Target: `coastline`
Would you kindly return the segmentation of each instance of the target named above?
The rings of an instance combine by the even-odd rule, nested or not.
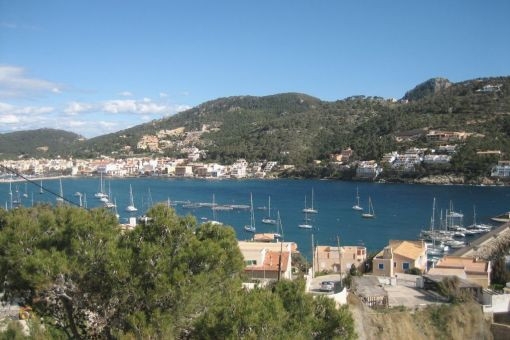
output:
[[[464,176],[446,175],[435,175],[412,179],[392,179],[384,178],[377,180],[355,178],[351,179],[328,177],[319,178],[317,177],[301,177],[297,176],[289,177],[281,177],[273,175],[263,178],[256,177],[237,178],[225,177],[217,178],[165,175],[149,176],[145,175],[135,176],[113,176],[109,175],[105,178],[125,179],[130,178],[152,177],[159,178],[184,179],[211,180],[249,180],[251,179],[273,181],[271,180],[285,179],[304,180],[308,179],[341,181],[354,182],[374,182],[382,184],[396,184],[400,183],[405,184],[428,185],[443,185],[447,186],[451,185],[468,186],[489,186],[500,187],[509,186],[510,184],[500,180],[484,177],[476,181],[466,181]],[[56,175],[52,176],[25,176],[25,178],[15,177],[0,177],[0,183],[18,183],[26,180],[34,182],[39,181],[69,178],[87,178],[100,177],[96,175]]]

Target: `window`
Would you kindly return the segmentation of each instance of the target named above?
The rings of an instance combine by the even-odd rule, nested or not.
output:
[[[409,262],[404,262],[402,265],[403,270],[408,270],[410,269],[410,265]]]
[[[397,263],[395,261],[394,263],[394,268],[398,267],[397,266]]]
[[[246,262],[245,260],[245,265],[248,266],[257,265],[257,261],[255,260],[247,260]]]
[[[385,269],[384,268],[384,264],[383,263],[379,263],[378,265],[378,269],[381,270]]]

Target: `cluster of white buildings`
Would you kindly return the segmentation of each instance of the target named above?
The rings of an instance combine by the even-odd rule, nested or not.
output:
[[[38,177],[62,175],[85,176],[91,176],[99,174],[115,177],[122,177],[162,175],[180,177],[219,178],[266,178],[271,172],[279,169],[277,162],[272,161],[256,162],[250,163],[241,158],[231,165],[223,165],[216,163],[201,163],[188,159],[178,159],[166,157],[155,158],[141,157],[135,157],[123,159],[116,159],[104,157],[100,159],[36,159],[10,160],[2,161],[2,165],[24,175]]]
[[[451,154],[455,152],[455,146],[446,145],[446,146],[439,148],[437,154],[435,150],[430,150],[427,148],[412,148],[407,150],[403,153],[399,153],[395,151],[385,154],[382,159],[380,166],[375,160],[359,162],[356,171],[356,176],[360,178],[376,178],[383,170],[383,166],[387,166],[393,170],[400,171],[406,173],[410,173],[415,171],[417,166],[422,164],[429,165],[438,165],[449,164],[451,160]]]

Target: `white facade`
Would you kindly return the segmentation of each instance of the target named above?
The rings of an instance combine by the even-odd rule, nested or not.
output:
[[[366,178],[374,178],[378,176],[382,171],[382,170],[377,164],[375,161],[363,161],[365,162],[360,162],[356,170],[356,175],[357,177]]]
[[[510,177],[510,161],[500,161],[496,166],[492,168],[491,172],[491,176],[494,177]]]

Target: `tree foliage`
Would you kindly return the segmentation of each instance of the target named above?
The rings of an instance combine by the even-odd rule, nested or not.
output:
[[[239,291],[232,300],[216,306],[204,314],[198,321],[195,329],[191,336],[193,338],[234,339],[254,338],[317,339],[355,339],[354,323],[351,315],[346,306],[337,309],[333,300],[323,296],[315,298],[305,293],[303,281],[284,281],[276,282],[272,289],[256,289],[250,292]]]
[[[315,300],[305,294],[303,282],[280,282],[271,289],[247,291],[240,288],[244,265],[233,228],[208,223],[199,225],[192,216],[178,217],[174,210],[163,205],[155,205],[148,213],[148,222],[130,231],[121,231],[114,216],[105,209],[87,210],[63,205],[55,208],[48,205],[38,205],[32,208],[21,208],[8,211],[0,210],[0,274],[3,279],[4,298],[19,301],[32,307],[35,314],[43,318],[46,338],[137,338],[150,339],[173,338],[266,338],[276,336],[280,338],[329,338],[337,336],[353,337],[352,320],[346,309],[337,310],[330,300]],[[11,334],[17,334],[15,329],[10,329]]]

